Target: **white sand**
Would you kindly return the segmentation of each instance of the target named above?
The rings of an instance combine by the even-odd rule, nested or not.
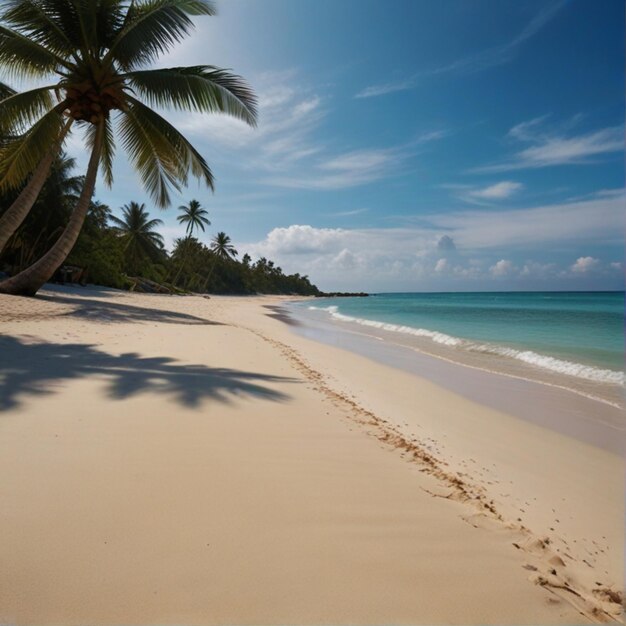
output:
[[[278,298],[219,298],[144,296],[101,290],[57,290],[34,300],[0,296],[0,596],[0,623],[65,624],[323,624],[336,623],[367,624],[571,624],[620,619],[620,606],[610,598],[623,587],[623,461],[607,452],[473,403],[419,378],[296,336],[264,307]]]

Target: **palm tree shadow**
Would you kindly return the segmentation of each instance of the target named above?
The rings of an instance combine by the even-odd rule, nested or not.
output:
[[[297,382],[296,379],[225,368],[213,368],[203,365],[184,365],[169,357],[145,357],[133,352],[117,355],[106,353],[89,344],[27,343],[13,337],[0,337],[0,411],[16,408],[29,396],[42,396],[54,394],[62,382],[80,378],[95,377],[104,380],[106,396],[114,400],[122,400],[141,393],[150,392],[163,395],[186,407],[197,408],[205,401],[229,403],[236,397],[250,397],[279,402],[286,401],[290,396],[265,385],[266,383]]]
[[[54,303],[67,304],[73,306],[72,310],[63,315],[103,322],[157,322],[192,325],[219,325],[221,323],[186,313],[158,308],[150,308],[110,301],[103,299],[95,299],[80,297],[68,297],[56,294],[54,295],[39,295],[39,299]]]

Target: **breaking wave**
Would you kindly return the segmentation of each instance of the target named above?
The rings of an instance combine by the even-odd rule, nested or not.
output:
[[[332,318],[340,321],[353,323],[386,331],[427,338],[438,344],[454,348],[515,359],[530,365],[554,372],[594,382],[621,385],[626,384],[626,374],[623,372],[595,367],[540,354],[530,350],[521,350],[504,346],[477,342],[453,336],[436,331],[408,326],[355,317],[340,313],[337,306],[320,307],[308,306],[310,310],[326,311]]]

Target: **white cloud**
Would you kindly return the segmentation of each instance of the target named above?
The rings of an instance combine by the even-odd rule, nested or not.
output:
[[[488,200],[497,200],[506,199],[522,189],[525,186],[521,183],[512,181],[503,181],[484,188],[473,190],[468,192],[467,195],[473,198]]]
[[[498,277],[502,277],[507,276],[513,273],[514,269],[513,263],[510,260],[502,259],[497,261],[494,265],[490,267],[490,271],[493,276]]]
[[[439,273],[443,273],[449,269],[449,265],[447,259],[443,258],[442,258],[437,261],[437,262],[435,266],[435,272]]]
[[[623,267],[623,264],[620,262],[611,262],[610,264],[610,268],[616,270],[621,271]]]
[[[521,277],[544,279],[555,275],[557,268],[556,264],[552,263],[542,263],[534,261],[527,261],[520,272]]]
[[[516,141],[533,144],[515,153],[513,157],[503,162],[474,168],[470,172],[478,173],[508,171],[523,169],[533,169],[559,165],[569,165],[590,163],[590,158],[624,151],[624,131],[621,126],[609,127],[592,132],[573,135],[565,133],[565,129],[547,131],[542,129],[548,116],[543,116],[516,125],[509,130],[508,136]],[[573,124],[565,124],[566,128]]]
[[[595,242],[619,241],[623,230],[623,208],[625,199],[623,189],[619,195],[588,199],[588,200],[495,212],[491,210],[469,210],[434,214],[421,218],[422,222],[426,220],[431,226],[448,232],[454,239],[458,248],[473,249],[487,249],[501,246],[514,247],[538,247],[551,242],[597,241]]]
[[[549,116],[548,114],[541,116],[519,123],[511,128],[508,132],[507,136],[523,141],[531,141],[535,139],[536,130]]]
[[[563,137],[555,137],[547,138],[537,145],[528,148],[518,153],[517,157],[522,164],[538,167],[542,167],[550,165],[576,163],[585,163],[586,157],[615,152],[622,151],[624,147],[623,129],[619,127],[611,127],[594,132],[567,138]]]
[[[357,186],[374,182],[397,172],[400,165],[408,156],[407,152],[401,149],[388,148],[390,149],[370,149],[355,151],[339,154],[310,165],[305,169],[291,172],[287,175],[280,175],[269,178],[265,182],[272,185],[289,188],[302,189],[331,190]]]
[[[367,98],[379,96],[395,92],[403,91],[411,89],[415,86],[415,78],[411,78],[403,80],[381,84],[372,85],[365,88],[359,92],[353,97],[357,98]]]
[[[287,271],[308,274],[324,289],[372,289],[397,290],[441,287],[464,288],[468,279],[482,288],[504,278],[542,285],[547,280],[559,280],[588,275],[592,269],[602,269],[602,264],[593,257],[580,257],[572,267],[561,267],[540,257],[557,242],[559,247],[576,245],[584,239],[585,244],[610,236],[616,225],[609,223],[591,233],[593,221],[602,221],[586,204],[586,221],[581,220],[577,207],[546,207],[516,211],[473,213],[475,223],[459,222],[453,230],[443,229],[433,222],[444,220],[445,216],[430,216],[420,227],[404,228],[319,228],[309,225],[295,225],[273,229],[260,241],[239,246],[240,250],[249,252],[255,259],[264,256],[274,260]],[[516,249],[527,251],[532,243],[538,256],[517,264],[515,260]],[[557,228],[567,222],[567,214],[572,214],[576,229]],[[441,241],[451,241],[455,248],[440,249]],[[506,248],[511,255],[501,255]]]
[[[590,256],[584,257],[579,257],[576,261],[571,267],[571,271],[578,274],[582,274],[587,273],[595,269],[599,266],[600,262],[599,260]]]

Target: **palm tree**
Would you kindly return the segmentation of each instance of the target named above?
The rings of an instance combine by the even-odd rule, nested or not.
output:
[[[178,216],[177,221],[182,224],[186,224],[186,230],[187,240],[191,239],[194,229],[201,229],[204,233],[206,225],[212,224],[208,218],[208,211],[202,207],[199,201],[193,199],[186,205],[179,206],[179,210],[183,214]],[[186,263],[186,256],[182,262],[174,279],[174,284],[177,281]]]
[[[214,271],[218,259],[225,261],[233,260],[237,257],[238,252],[231,243],[231,238],[223,232],[218,232],[214,237],[211,243],[210,249],[214,256],[214,259],[209,273],[205,281],[203,290],[206,290],[210,279]]]
[[[127,269],[132,274],[139,272],[142,262],[147,259],[156,262],[163,260],[163,248],[164,244],[163,237],[155,231],[156,227],[164,223],[159,219],[150,219],[144,204],[139,204],[135,202],[131,202],[122,207],[123,217],[110,216],[109,218],[122,240]]]
[[[72,175],[76,160],[61,152],[53,162],[48,177],[31,209],[29,216],[11,236],[0,254],[4,259],[13,259],[13,265],[21,269],[45,252],[62,231],[84,183],[84,177]],[[0,206],[10,206],[0,217],[0,222],[13,206],[23,190],[13,190],[0,194]]]
[[[223,232],[218,232],[216,236],[213,239],[210,248],[213,253],[219,258],[225,260],[236,259],[238,252],[231,243],[231,238]]]
[[[202,207],[199,201],[193,199],[186,205],[179,206],[179,210],[183,213],[177,217],[177,221],[182,224],[186,224],[186,233],[188,237],[192,236],[194,229],[201,229],[204,233],[205,229],[205,225],[210,225],[211,223],[207,216],[208,216],[208,211]]]
[[[256,98],[244,80],[228,71],[205,65],[146,70],[142,69],[188,35],[193,27],[191,16],[215,14],[213,4],[208,0],[9,0],[2,3],[7,7],[0,16],[0,68],[16,78],[41,79],[56,76],[50,84],[0,100],[0,135],[7,137],[0,147],[0,188],[17,186],[42,164],[52,146],[56,146],[74,126],[84,129],[91,153],[82,191],[64,231],[49,251],[31,267],[0,284],[0,292],[33,295],[64,261],[79,235],[93,192],[99,167],[107,184],[113,183],[112,165],[115,148],[113,117],[123,147],[157,205],[164,208],[170,204],[170,188],[178,190],[187,183],[190,172],[213,189],[213,176],[205,160],[183,135],[151,107],[166,107],[178,110],[229,114],[251,125],[256,125]]]

